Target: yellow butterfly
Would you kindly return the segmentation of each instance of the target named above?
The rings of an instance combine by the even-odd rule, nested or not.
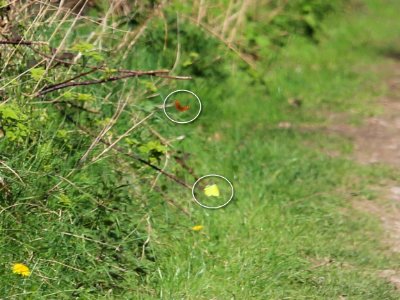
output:
[[[215,184],[211,184],[213,185],[207,185],[204,189],[204,194],[208,197],[213,197],[211,196],[218,197],[220,196],[220,192],[218,186]]]
[[[194,231],[200,231],[205,227],[202,225],[195,225],[197,226],[193,226],[191,229]]]

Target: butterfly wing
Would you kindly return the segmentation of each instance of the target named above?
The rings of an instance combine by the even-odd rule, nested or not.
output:
[[[220,192],[218,186],[215,184],[211,184],[213,185],[207,185],[204,189],[204,194],[208,197],[218,197],[220,196]]]
[[[180,101],[179,100],[175,100],[175,107],[178,111],[182,112],[186,111],[190,108],[187,104],[186,106],[181,105]]]

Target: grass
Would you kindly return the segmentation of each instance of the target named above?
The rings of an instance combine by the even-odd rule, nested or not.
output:
[[[236,194],[234,201],[224,209],[214,211],[202,209],[191,200],[190,191],[174,185],[165,177],[160,177],[159,186],[168,190],[167,195],[189,211],[190,217],[168,206],[160,194],[149,191],[142,178],[129,178],[120,171],[107,172],[112,156],[91,165],[69,179],[74,185],[43,206],[39,205],[41,197],[25,193],[1,213],[1,230],[7,233],[0,238],[0,251],[2,258],[0,297],[7,299],[42,299],[78,297],[82,299],[341,299],[398,299],[398,292],[377,274],[384,269],[395,269],[400,259],[381,242],[382,230],[378,220],[353,210],[351,203],[354,198],[368,196],[371,185],[395,176],[395,171],[380,167],[364,167],[346,158],[352,149],[351,142],[339,136],[329,135],[320,130],[297,130],[297,125],[318,126],[329,123],[328,116],[334,113],[349,115],[355,123],[376,112],[374,99],[386,92],[380,73],[369,72],[370,67],[389,62],[382,54],[400,33],[400,25],[394,15],[400,8],[396,1],[369,0],[359,9],[350,9],[325,21],[319,44],[298,36],[292,36],[274,62],[266,70],[261,63],[255,71],[250,71],[235,59],[230,63],[225,61],[222,79],[217,82],[199,78],[178,86],[196,92],[203,101],[204,109],[199,119],[189,125],[175,125],[157,114],[157,129],[163,137],[186,136],[183,140],[173,144],[174,148],[191,154],[187,161],[199,176],[211,173],[222,174],[234,183]],[[42,155],[58,137],[45,138],[35,154],[18,153],[11,161],[29,177],[29,170],[47,166]],[[28,261],[33,275],[25,279],[10,274],[9,265],[20,260]],[[136,187],[135,192],[115,188],[118,175]],[[298,109],[287,102],[289,98],[301,99],[302,105]],[[68,170],[73,167],[60,158],[55,163]],[[195,180],[172,165],[176,172],[190,182]],[[164,97],[177,84],[160,88]],[[48,189],[46,179],[29,178]],[[293,128],[279,128],[281,121],[293,124]],[[190,230],[193,225],[204,225],[201,231]],[[326,151],[337,151],[340,157],[331,157]],[[71,151],[70,155],[79,158],[81,154]],[[138,63],[127,61],[127,68]],[[74,143],[78,144],[86,142],[77,138]],[[59,201],[67,203],[60,209]]]
[[[372,175],[354,162],[341,158],[332,158],[323,152],[332,148],[343,154],[351,152],[351,144],[343,138],[328,136],[323,132],[300,132],[295,130],[278,128],[279,122],[290,122],[294,124],[329,124],[327,117],[333,113],[346,113],[356,120],[376,113],[375,99],[385,91],[383,82],[376,73],[359,72],[386,61],[376,46],[386,47],[400,31],[399,25],[390,16],[398,4],[389,1],[386,7],[370,1],[360,12],[348,12],[338,20],[336,15],[326,22],[325,38],[317,45],[300,37],[293,37],[273,67],[263,71],[264,86],[254,84],[250,78],[240,71],[227,81],[226,97],[219,96],[213,103],[215,91],[204,90],[194,85],[193,89],[200,91],[205,107],[202,117],[188,129],[181,130],[190,137],[182,143],[182,148],[193,153],[192,163],[200,174],[215,173],[226,175],[233,180],[236,190],[236,201],[222,211],[207,211],[196,209],[192,220],[180,231],[163,230],[163,246],[170,245],[161,259],[159,278],[155,286],[159,296],[169,299],[336,299],[341,296],[351,299],[397,299],[398,295],[391,286],[378,276],[379,270],[395,267],[399,257],[388,253],[379,240],[382,233],[377,220],[356,212],[351,208],[352,194],[363,194],[368,188],[368,182],[384,180],[388,174],[376,167]],[[292,97],[300,98],[303,103],[302,108],[293,108],[286,101]],[[204,233],[187,232],[190,224],[205,225]],[[367,37],[363,32],[367,26],[371,31]],[[172,229],[182,223],[171,222]],[[179,135],[181,129],[173,127]]]

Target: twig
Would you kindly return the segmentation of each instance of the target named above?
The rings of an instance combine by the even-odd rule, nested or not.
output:
[[[0,45],[23,45],[27,46],[38,45],[48,45],[48,43],[47,42],[37,41],[32,41],[14,40],[0,40]]]
[[[62,82],[47,86],[46,88],[48,89],[53,87],[62,85],[77,79],[85,76],[90,74],[97,71],[95,70],[97,69],[92,69],[86,72],[81,73],[77,75]]]
[[[77,82],[67,82],[54,85],[45,87],[37,93],[37,96],[42,96],[48,93],[58,90],[70,87],[80,86],[84,86],[105,83],[133,77],[148,76],[157,76],[162,77],[162,76],[173,79],[181,79],[185,80],[191,78],[184,76],[178,76],[164,75],[170,71],[166,70],[156,70],[154,71],[132,71],[129,73],[123,75],[115,76],[110,77],[96,80],[92,80]]]
[[[161,78],[173,79],[178,80],[189,80],[193,78],[190,76],[181,76],[165,75],[154,75]]]
[[[168,75],[166,74],[172,71],[166,70],[165,70],[166,75],[164,75],[158,74],[157,77],[168,78],[173,79],[188,80],[193,78],[190,76],[174,76]],[[120,69],[113,69],[113,72],[118,73],[135,74],[139,71],[136,70]],[[76,65],[80,66],[80,64],[75,62],[63,60],[58,58],[54,58],[54,61],[67,65]],[[107,70],[108,68],[104,66],[86,66],[84,67],[89,68],[95,71],[102,70]],[[48,59],[51,59],[51,57],[35,49],[31,48],[33,51],[42,56]]]

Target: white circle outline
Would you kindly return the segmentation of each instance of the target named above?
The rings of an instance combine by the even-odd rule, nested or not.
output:
[[[201,177],[196,180],[192,187],[192,196],[193,198],[196,203],[204,208],[211,209],[217,209],[222,208],[229,204],[233,198],[234,196],[234,188],[231,182],[225,177],[221,175],[215,174],[209,174]],[[218,177],[223,179],[226,181],[227,181],[231,188],[231,196],[228,201],[223,204],[219,206],[208,206],[201,203],[195,196],[194,192],[196,185],[203,179],[208,177]]]
[[[169,120],[175,123],[180,124],[185,124],[190,123],[197,119],[199,116],[202,110],[202,105],[201,101],[198,96],[194,93],[188,90],[176,90],[167,95],[167,96],[164,101],[163,105],[163,109],[164,113]],[[167,114],[166,107],[166,103],[169,98],[169,97],[178,92],[185,92],[189,93],[195,97],[199,103],[200,106],[197,114],[195,117],[188,121],[177,121],[173,119]]]

